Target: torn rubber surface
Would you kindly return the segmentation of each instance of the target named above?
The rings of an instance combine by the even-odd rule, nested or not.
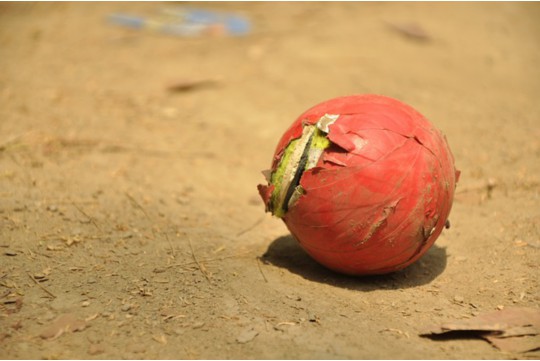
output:
[[[300,180],[305,171],[310,169],[316,166],[323,152],[330,144],[326,136],[330,126],[338,119],[339,115],[334,115],[324,114],[315,125],[307,123],[303,125],[302,133],[300,137],[291,139],[286,147],[281,154],[278,162],[270,173],[269,182],[273,187],[268,198],[268,189],[262,188],[263,196],[267,205],[267,209],[273,213],[276,217],[283,217],[289,209],[303,193],[303,189],[300,185]]]
[[[450,211],[455,187],[459,173],[454,166],[454,160],[445,138],[428,120],[409,106],[394,99],[373,95],[340,97],[320,104],[303,113],[284,134],[276,149],[272,170],[276,170],[291,143],[301,138],[306,127],[323,130],[328,144],[308,167],[302,168],[298,183],[292,182],[295,187],[285,209],[280,215],[291,232],[310,255],[325,266],[344,273],[355,274],[385,273],[403,268],[415,261],[429,249],[444,227]],[[270,198],[267,191],[263,199],[267,205]],[[335,119],[328,118],[328,114],[336,115]],[[321,119],[329,121],[325,126]]]
[[[304,128],[308,132],[304,132],[302,137],[300,143],[305,139],[305,144],[299,144],[297,148],[298,152],[299,158],[295,159],[289,168],[291,179],[283,179],[284,184],[282,184],[283,190],[278,196],[278,202],[275,203],[280,212],[286,213],[289,207],[289,203],[294,193],[300,192],[299,188],[298,190],[300,179],[306,169],[308,161],[310,150],[313,140],[314,128],[309,126]],[[278,214],[277,209],[274,214]]]

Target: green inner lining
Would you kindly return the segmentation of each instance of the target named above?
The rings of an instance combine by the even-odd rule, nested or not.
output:
[[[281,206],[276,204],[277,199],[279,194],[281,193],[283,176],[291,159],[291,157],[297,145],[299,138],[292,140],[289,144],[285,149],[281,158],[278,166],[275,171],[271,174],[271,178],[270,183],[275,186],[271,196],[270,203],[272,213],[278,217],[283,217],[284,213]]]
[[[285,214],[283,204],[276,204],[280,193],[288,191],[283,189],[283,178],[287,168],[292,160],[292,156],[298,144],[300,137],[291,141],[284,150],[284,151],[277,168],[271,175],[270,183],[274,186],[270,201],[270,207],[273,214],[281,219]],[[317,128],[316,128],[313,134],[313,136],[308,153],[312,149],[324,150],[330,146],[330,142],[327,137],[326,133]],[[313,165],[306,164],[304,171],[315,166]],[[315,125],[307,125],[311,127],[315,127]]]

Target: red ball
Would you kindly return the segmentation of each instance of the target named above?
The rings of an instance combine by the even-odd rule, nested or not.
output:
[[[300,115],[282,137],[277,146],[270,172],[266,172],[268,185],[259,185],[259,191],[268,211],[282,218],[289,230],[308,254],[324,266],[342,273],[356,275],[389,273],[404,268],[419,259],[433,244],[442,231],[448,219],[459,174],[454,165],[454,160],[445,136],[415,109],[395,99],[377,95],[355,95],[331,99],[315,106]]]

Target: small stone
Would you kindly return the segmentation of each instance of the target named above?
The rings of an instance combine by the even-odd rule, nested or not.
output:
[[[16,252],[12,250],[6,250],[4,253],[4,255],[9,256],[17,256],[17,252]]]
[[[247,329],[240,333],[240,334],[236,339],[237,342],[241,344],[244,344],[249,342],[253,340],[259,333],[259,332],[253,329]]]
[[[129,304],[125,304],[121,307],[121,311],[126,312],[128,312],[131,308],[132,306]]]
[[[90,304],[90,302],[88,301],[84,301],[81,303],[81,307],[88,307]]]
[[[459,303],[463,303],[464,302],[464,298],[461,296],[456,295],[455,297],[454,295],[454,301]]]
[[[192,328],[195,329],[201,328],[206,324],[203,322],[197,322],[193,324]]]

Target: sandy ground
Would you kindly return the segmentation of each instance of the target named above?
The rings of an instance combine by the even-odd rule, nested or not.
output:
[[[346,358],[538,358],[540,353],[503,353],[484,341],[472,338],[434,340],[418,336],[425,327],[511,306],[539,307],[540,187],[540,3],[203,3],[200,7],[237,12],[250,18],[254,26],[249,36],[183,38],[113,26],[104,21],[109,13],[124,12],[152,16],[169,3],[106,3],[2,4],[0,8],[0,352],[1,358]],[[319,266],[302,251],[280,221],[267,214],[256,190],[281,134],[298,115],[312,105],[332,97],[360,93],[382,93],[413,105],[446,134],[462,174],[451,216],[452,225],[420,261],[401,272],[385,276],[356,278],[338,275]],[[427,40],[408,35],[410,22],[423,27]],[[179,91],[168,91],[169,85],[184,85]]]

